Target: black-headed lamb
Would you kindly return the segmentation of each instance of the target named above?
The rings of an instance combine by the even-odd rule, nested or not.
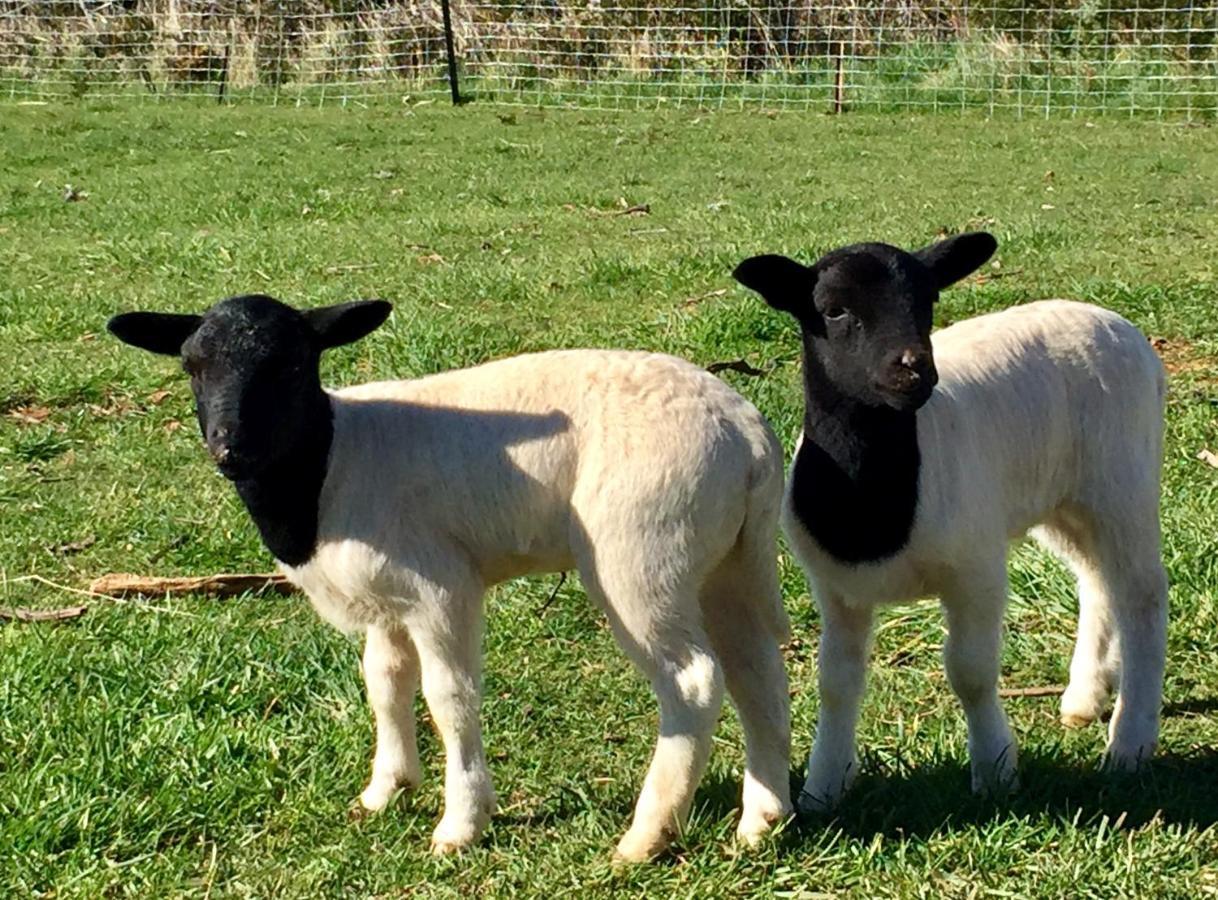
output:
[[[910,253],[884,244],[857,244],[830,252],[810,267],[777,255],[749,258],[734,271],[737,280],[798,321],[802,331],[806,413],[784,500],[783,527],[816,595],[822,618],[819,721],[800,807],[811,810],[833,807],[857,773],[855,735],[875,604],[939,596],[950,631],[943,651],[948,678],[966,713],[973,790],[1010,787],[1015,781],[1016,747],[997,693],[1008,543],[1029,532],[1071,566],[1079,583],[1080,616],[1068,687],[1060,703],[1063,722],[1077,726],[1101,716],[1113,688],[1120,686],[1105,758],[1121,771],[1138,767],[1156,748],[1164,670],[1167,604],[1158,512],[1165,397],[1164,369],[1144,336],[1123,317],[1091,305],[1053,299],[963,321],[931,335],[932,309],[940,291],[981,266],[997,248],[993,236],[973,232]]]
[[[463,848],[477,839],[493,813],[496,800],[484,755],[479,718],[483,596],[487,586],[522,574],[577,569],[590,598],[605,611],[618,642],[651,682],[660,705],[660,737],[628,831],[617,846],[619,857],[638,862],[662,852],[682,825],[707,761],[726,683],[742,719],[747,756],[739,837],[752,844],[790,811],[788,699],[779,643],[787,629],[776,572],[775,549],[783,480],[781,447],[760,412],[718,379],[685,361],[652,353],[588,350],[535,353],[423,378],[324,390],[318,372],[322,350],[361,339],[387,319],[390,304],[372,300],[301,312],[266,296],[241,296],[218,303],[201,316],[138,312],[113,317],[108,328],[123,341],[153,352],[180,356],[195,395],[199,424],[215,464],[233,483],[274,557],[324,618],[343,629],[366,632],[363,672],[378,731],[371,777],[359,800],[374,811],[420,781],[413,704],[419,682],[447,754],[444,813],[432,837],[437,853]]]

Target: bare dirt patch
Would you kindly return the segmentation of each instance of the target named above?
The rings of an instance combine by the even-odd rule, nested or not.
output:
[[[1207,353],[1188,340],[1175,338],[1151,337],[1151,344],[1159,355],[1169,376],[1174,378],[1184,376],[1209,382],[1218,382],[1218,357]]]

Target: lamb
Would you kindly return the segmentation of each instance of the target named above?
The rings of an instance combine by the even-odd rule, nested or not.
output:
[[[466,847],[480,836],[496,806],[479,724],[482,599],[488,586],[523,574],[578,569],[589,597],[605,611],[617,642],[652,683],[660,708],[660,737],[629,828],[617,847],[618,858],[638,862],[658,855],[680,830],[703,772],[726,686],[739,712],[747,746],[739,838],[753,844],[792,810],[788,782],[789,720],[786,678],[778,645],[788,630],[774,560],[783,482],[781,446],[759,411],[721,381],[689,363],[659,354],[602,350],[557,351],[525,355],[414,380],[369,383],[330,392],[320,386],[321,351],[360,339],[381,325],[391,310],[385,301],[365,301],[302,311],[260,295],[229,298],[200,315],[135,312],[114,317],[107,327],[122,341],[153,352],[179,356],[191,380],[200,428],[217,467],[231,480],[284,574],[307,594],[320,615],[339,628],[366,633],[363,672],[376,726],[376,749],[362,807],[377,811],[421,780],[413,704],[419,682],[447,756],[444,811],[431,840],[438,854]]]
[[[798,807],[807,812],[833,808],[858,772],[855,737],[875,605],[938,595],[949,627],[943,654],[949,681],[965,709],[973,791],[1006,790],[1016,785],[1016,746],[997,696],[1008,542],[1029,533],[1071,566],[1079,585],[1080,617],[1069,682],[1060,706],[1062,723],[1076,727],[1097,720],[1120,682],[1104,759],[1113,770],[1135,770],[1156,748],[1165,660],[1167,584],[1161,557],[1158,506],[1166,375],[1144,336],[1119,315],[1091,305],[1054,299],[966,320],[930,336],[933,306],[940,291],[978,268],[997,248],[993,236],[973,232],[910,253],[881,243],[855,244],[828,253],[810,268],[778,255],[746,259],[733,274],[774,308],[796,317],[802,331],[806,413],[784,499],[781,524],[818,600],[823,630],[819,659],[820,718]]]

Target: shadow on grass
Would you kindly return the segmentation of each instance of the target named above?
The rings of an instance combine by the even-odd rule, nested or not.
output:
[[[1218,712],[1218,696],[1193,698],[1177,702],[1165,704],[1163,708],[1163,717],[1202,715]]]
[[[1108,827],[1134,828],[1156,819],[1164,823],[1202,829],[1218,824],[1218,748],[1200,748],[1194,752],[1159,756],[1145,772],[1134,775],[1117,774],[1063,762],[1058,756],[1025,751],[1020,758],[1020,789],[1007,798],[977,797],[970,792],[967,765],[962,761],[943,762],[889,774],[863,774],[835,815],[802,817],[787,833],[784,844],[794,847],[830,828],[865,841],[875,836],[925,838],[937,833],[1014,819],[1054,819],[1082,827],[1098,827],[1106,816]],[[740,783],[717,774],[708,776],[698,793],[698,805],[705,817],[716,818],[729,815],[739,806]],[[792,795],[796,797],[803,780],[802,772],[792,772]]]
[[[967,766],[962,762],[947,762],[889,775],[863,775],[834,817],[812,817],[800,823],[800,832],[834,826],[855,837],[869,838],[877,834],[899,837],[925,837],[941,831],[1011,819],[1054,819],[1082,827],[1097,826],[1106,816],[1109,827],[1134,828],[1154,820],[1203,829],[1218,823],[1218,749],[1204,748],[1186,755],[1163,755],[1144,772],[1134,775],[1111,773],[1067,763],[1056,756],[1024,752],[1020,760],[1020,788],[1010,796],[999,798],[973,796],[969,789]]]
[[[1081,764],[1065,759],[1060,752],[1025,748],[1019,757],[1020,788],[1008,797],[975,796],[970,792],[968,766],[962,758],[915,766],[887,767],[874,760],[864,760],[864,771],[834,816],[803,816],[787,830],[781,844],[792,849],[829,831],[839,831],[853,838],[866,841],[876,836],[918,838],[1010,820],[1051,820],[1081,828],[1119,828],[1136,828],[1154,820],[1201,830],[1218,824],[1218,747],[1200,747],[1185,753],[1165,753],[1157,756],[1146,770],[1135,775],[1101,772],[1095,763]],[[495,819],[500,826],[531,828],[560,825],[590,813],[615,816],[626,829],[644,776],[640,769],[632,792],[612,800],[594,795],[577,784],[569,784],[528,808],[500,813]],[[739,817],[741,780],[713,768],[700,783],[695,799],[696,817],[704,822]],[[1218,708],[1218,698],[1203,697],[1164,706],[1164,716],[1209,714]],[[797,797],[803,782],[802,768],[790,772],[792,797]]]

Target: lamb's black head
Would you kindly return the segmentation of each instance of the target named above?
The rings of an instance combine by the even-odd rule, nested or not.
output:
[[[746,259],[732,273],[739,282],[761,294],[769,305],[794,316],[803,328],[808,366],[829,387],[866,406],[885,406],[901,411],[914,411],[928,400],[938,379],[930,343],[933,307],[940,290],[973,272],[995,252],[997,241],[988,233],[970,233],[951,238],[911,253],[885,244],[864,242],[831,251],[809,268],[783,256],[767,255]]]
[[[245,295],[222,300],[201,315],[136,312],[114,316],[106,327],[123,342],[157,353],[180,356],[184,370],[190,375],[199,424],[210,453],[224,475],[236,481],[255,477],[312,436],[320,415],[329,416],[319,377],[319,359],[323,350],[352,342],[375,330],[387,318],[392,306],[383,300],[361,301],[301,311],[265,295]]]

